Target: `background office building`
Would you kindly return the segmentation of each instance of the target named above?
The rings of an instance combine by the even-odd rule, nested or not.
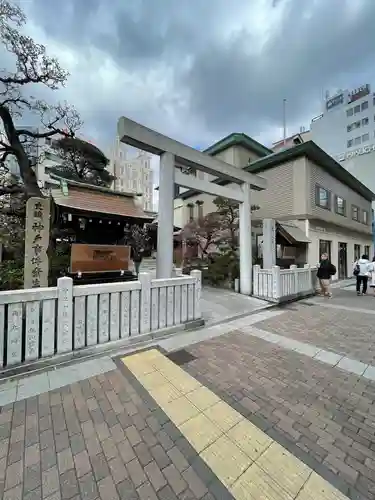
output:
[[[113,184],[113,189],[122,192],[134,192],[142,194],[143,204],[144,210],[153,212],[153,195],[154,191],[153,180],[153,173],[151,165],[151,157],[147,153],[140,151],[137,152],[135,157],[132,157],[130,151],[125,144],[120,141],[117,136],[111,156],[109,169],[115,177]]]
[[[375,178],[374,174],[375,156],[375,94],[371,92],[370,84],[366,84],[354,90],[340,90],[332,97],[327,95],[323,104],[324,108],[323,113],[311,121],[310,139],[332,156],[347,170],[356,177],[371,190],[375,192]]]

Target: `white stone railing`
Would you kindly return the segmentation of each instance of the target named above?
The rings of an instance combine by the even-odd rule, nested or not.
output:
[[[306,264],[303,269],[293,265],[288,269],[282,269],[278,266],[273,266],[272,269],[262,269],[257,265],[253,267],[253,296],[273,302],[281,302],[295,299],[310,295],[315,292],[315,282],[316,268],[312,268]]]
[[[147,339],[147,334],[179,326],[201,318],[200,304],[201,286],[201,271],[192,271],[191,276],[179,276],[169,279],[152,279],[149,273],[140,273],[138,281],[104,284],[73,286],[72,278],[66,277],[60,278],[56,287],[0,292],[0,367],[4,368],[34,362],[41,359],[72,352],[117,341]]]

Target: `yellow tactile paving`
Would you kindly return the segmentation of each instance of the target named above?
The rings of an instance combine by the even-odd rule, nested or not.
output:
[[[347,497],[337,490],[332,487],[328,482],[323,479],[317,474],[314,471],[309,478],[296,498],[296,500],[347,500]]]
[[[203,413],[199,414],[180,426],[177,426],[181,432],[199,454],[208,446],[217,440],[223,433],[220,429],[213,424]]]
[[[176,373],[173,368],[171,371],[165,370],[161,373],[180,391],[185,394],[193,391],[202,386],[198,381],[191,377],[186,373],[181,370],[180,369],[180,373]]]
[[[163,410],[172,421],[177,427],[191,419],[199,414],[201,412],[185,397],[183,396],[168,403],[163,406],[161,406]]]
[[[259,467],[266,473],[277,483],[279,487],[288,492],[294,499],[308,479],[312,471],[311,469],[277,443],[273,442],[269,448],[262,454],[256,462]]]
[[[236,411],[223,401],[220,401],[216,404],[208,408],[204,411],[205,415],[217,426],[224,432],[227,432],[242,420],[244,420],[244,418],[240,413]]]
[[[252,460],[241,451],[240,448],[224,435],[223,435],[212,444],[202,451],[201,456],[203,459],[211,469],[216,471],[216,475],[220,478],[223,484],[228,488],[234,483],[251,464]]]
[[[240,414],[154,348],[122,358],[123,362],[150,394],[215,474],[237,500],[345,500],[346,497],[308,467],[247,420]]]
[[[221,400],[217,396],[205,387],[202,386],[195,390],[186,394],[187,399],[188,399],[201,411],[205,410],[219,402]]]
[[[156,388],[168,383],[168,380],[159,372],[156,371],[145,375],[142,375],[137,377],[144,387],[149,391]]]
[[[274,442],[271,438],[248,421],[246,420],[242,420],[231,429],[230,429],[227,434],[229,438],[237,444],[245,454],[247,454],[253,461],[257,460],[264,451]]]
[[[230,491],[236,500],[294,500],[295,497],[291,496],[284,490],[280,488],[278,484],[274,481],[272,477],[267,474],[254,463],[241,475],[241,476],[230,489]],[[318,496],[317,498],[314,500],[318,500]]]
[[[161,406],[167,403],[176,399],[180,398],[182,394],[169,382],[166,383],[149,391],[152,397],[158,402],[159,406]]]

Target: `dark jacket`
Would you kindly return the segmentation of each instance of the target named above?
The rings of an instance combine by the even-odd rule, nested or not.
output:
[[[138,250],[132,247],[131,250],[131,258],[133,261],[134,262],[141,262],[143,258],[144,251],[142,249]]]
[[[336,274],[336,267],[328,260],[322,260],[320,263],[317,273],[317,277],[320,279],[330,279],[331,277],[332,276]]]

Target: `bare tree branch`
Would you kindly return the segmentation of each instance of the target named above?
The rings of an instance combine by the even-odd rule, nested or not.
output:
[[[0,119],[3,124],[6,141],[1,144],[0,152],[8,152],[7,156],[13,155],[18,163],[20,174],[28,196],[42,196],[35,174],[32,168],[33,164],[25,145],[31,145],[24,138],[37,139],[51,137],[57,135],[73,137],[82,124],[77,111],[66,103],[62,103],[52,106],[45,102],[34,98],[27,90],[33,88],[35,84],[40,84],[52,90],[56,90],[65,84],[69,75],[60,65],[56,58],[47,55],[46,48],[21,32],[22,28],[26,22],[26,18],[21,8],[6,0],[0,0],[0,43],[14,58],[14,70],[0,69]],[[40,124],[35,131],[23,128],[17,128],[14,120],[21,117],[26,110],[36,116]]]

